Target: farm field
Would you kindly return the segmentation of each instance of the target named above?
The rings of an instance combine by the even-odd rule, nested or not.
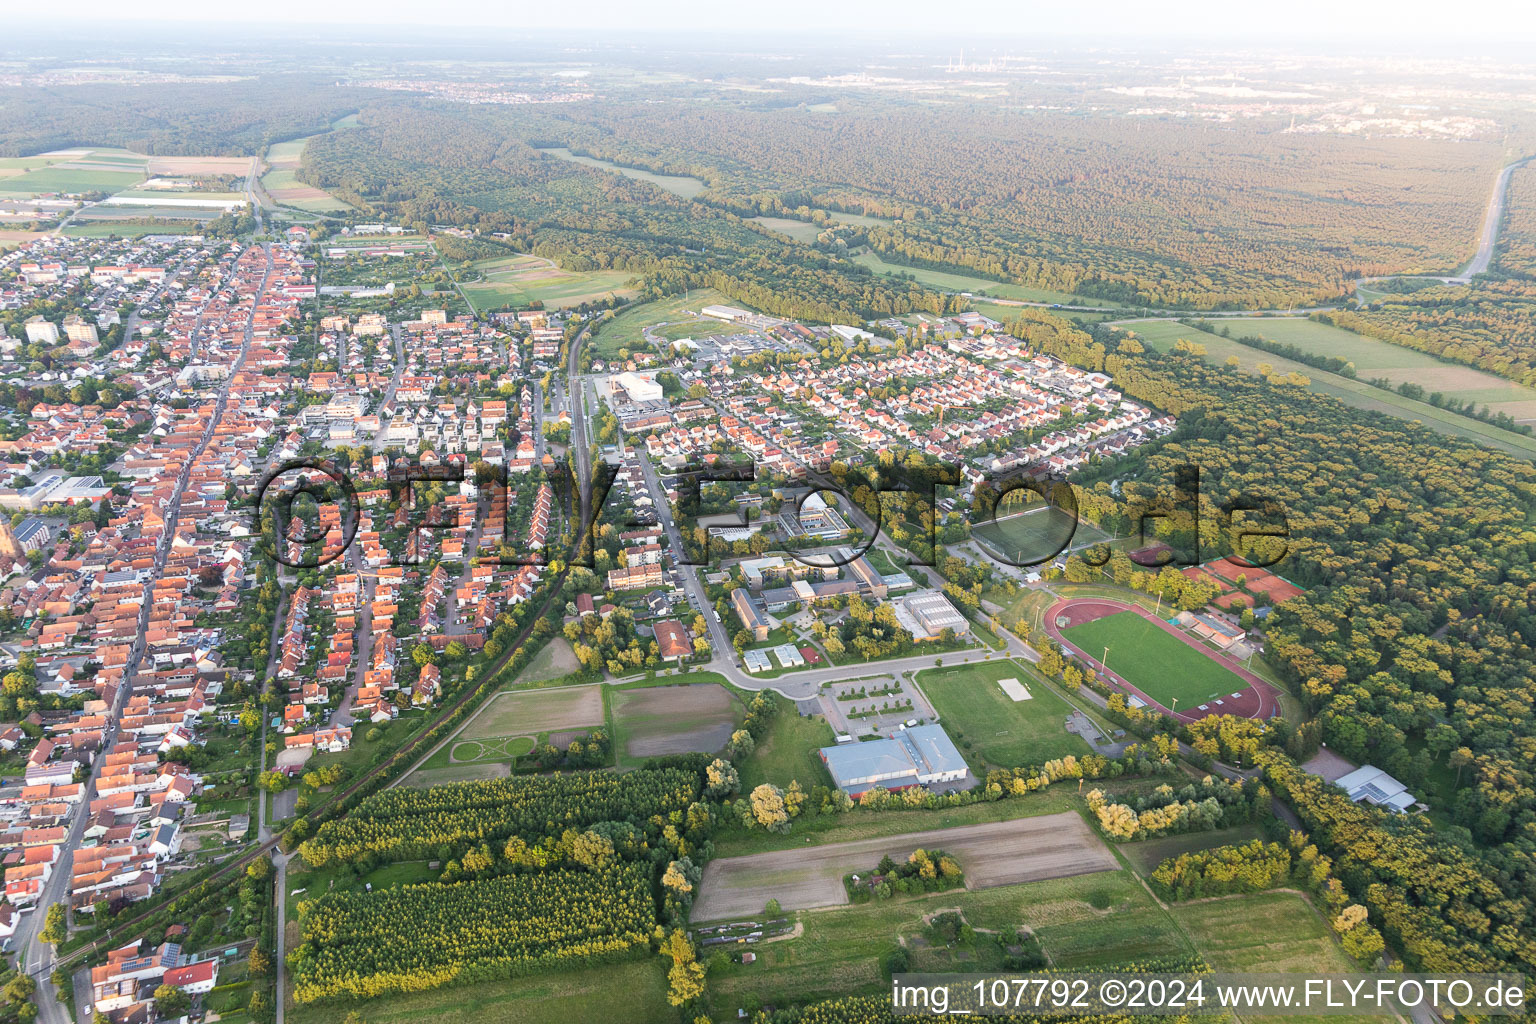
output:
[[[412,788],[425,788],[457,782],[476,781],[510,777],[510,762],[498,762],[486,761],[477,763],[451,764],[445,767],[422,768],[411,772],[400,781],[400,785]]]
[[[1087,298],[1066,293],[1034,288],[951,272],[886,262],[877,253],[867,251],[855,257],[855,261],[869,268],[877,274],[894,275],[909,275],[919,282],[940,290],[1028,302],[1055,303],[1066,305],[1119,306],[1123,304],[1110,301]]]
[[[1354,408],[1385,413],[1404,420],[1417,420],[1437,432],[1475,440],[1526,459],[1536,455],[1536,439],[1495,427],[1365,383],[1334,374],[1169,320],[1124,323],[1139,339],[1160,351],[1169,351],[1179,338],[1205,346],[1207,363],[1220,366],[1229,356],[1237,359],[1241,370],[1255,374],[1260,363],[1269,363],[1277,373],[1295,372],[1309,378],[1311,391],[1332,396]],[[1361,377],[1387,376],[1380,372],[1360,370]],[[1254,321],[1271,330],[1277,319]],[[1402,348],[1405,355],[1428,359],[1424,355]],[[1516,389],[1514,382],[1500,381],[1502,385]],[[1444,371],[1461,369],[1438,364]],[[1359,337],[1342,331],[1352,339]],[[1391,349],[1386,343],[1376,343]]]
[[[471,265],[471,275],[478,274],[482,280],[464,282],[461,287],[478,310],[506,305],[524,306],[540,300],[548,308],[571,306],[604,299],[611,295],[631,295],[633,291],[624,285],[636,276],[630,271],[573,272],[564,270],[550,260],[530,255],[517,256],[480,261]]]
[[[718,751],[728,741],[741,713],[738,702],[724,686],[711,683],[615,690],[611,701],[615,747],[619,752],[621,765],[667,754]]]
[[[1115,869],[1119,864],[1078,813],[1069,812],[792,850],[710,861],[691,918],[702,923],[760,913],[767,900],[776,898],[786,911],[841,905],[848,901],[842,880],[844,875],[873,867],[885,854],[902,861],[916,848],[941,849],[955,856],[965,873],[967,889],[978,889]]]
[[[62,234],[68,237],[109,237],[114,235],[122,237],[134,237],[153,234],[177,235],[182,234],[198,234],[201,224],[194,218],[188,218],[179,223],[170,222],[149,224],[129,223],[118,221],[96,220],[83,221],[78,218],[63,229]]]
[[[604,723],[601,684],[581,686],[504,692],[493,697],[456,737],[458,741],[533,735],[553,731],[599,726]]]
[[[1164,707],[1188,709],[1248,688],[1247,683],[1220,664],[1133,612],[1124,611],[1064,629],[1062,635],[1096,661],[1102,659],[1104,648],[1109,648],[1107,667]]]
[[[296,175],[305,147],[313,136],[274,144],[269,148],[265,160],[268,169],[260,178],[261,188],[278,204],[313,213],[339,212],[351,209],[350,205],[322,190],[298,180]]]
[[[991,550],[1022,566],[1039,565],[1066,551],[1109,540],[1110,536],[1084,520],[1075,520],[1072,514],[1055,506],[1040,504],[1027,511],[1013,513],[1014,503],[1004,502],[999,511],[1005,513],[993,519],[973,526],[972,537]]]
[[[992,765],[1005,766],[1033,763],[1070,754],[1088,754],[1092,750],[1081,737],[1065,731],[1064,722],[1072,710],[1048,686],[1038,683],[1012,661],[922,670],[916,677],[917,685],[929,698],[947,731],[969,760],[975,758]],[[1016,702],[999,688],[998,679],[1018,678],[1032,696],[1030,700]]]
[[[563,147],[540,148],[540,152],[568,161],[603,170],[646,182],[686,199],[691,199],[703,191],[706,186],[703,180],[690,176],[664,175],[638,168],[623,167],[608,161],[586,156],[580,156]]]
[[[0,193],[33,194],[52,192],[115,192],[132,186],[144,180],[144,174],[125,165],[123,170],[70,168],[55,164],[0,179]]]
[[[1254,335],[1353,362],[1361,379],[1384,377],[1395,385],[1405,383],[1420,384],[1425,390],[1487,405],[1493,412],[1504,412],[1519,421],[1536,421],[1536,390],[1474,368],[1441,362],[1428,354],[1374,339],[1334,326],[1307,319],[1240,319],[1228,320],[1235,335]]]
[[[1055,968],[1070,970],[1192,954],[1189,942],[1129,871],[1121,870],[976,890],[954,890],[799,914],[803,935],[794,939],[757,945],[758,962],[749,966],[732,965],[708,979],[711,1020],[727,1020],[750,996],[764,1005],[889,990],[879,959],[900,944],[909,949],[912,970],[941,972],[997,970],[1001,965],[984,959],[979,938],[976,952],[940,947],[926,939],[925,918],[941,910],[958,910],[972,927],[985,933],[1025,926],[1032,928]]]
[[[795,241],[807,243],[813,242],[824,228],[809,222],[787,218],[763,216],[749,218],[752,222],[789,237]]]
[[[1228,897],[1207,902],[1173,905],[1171,912],[1215,971],[1332,974],[1359,970],[1330,937],[1329,929],[1303,897],[1291,892],[1265,892]],[[1343,1022],[1364,1022],[1381,1018],[1365,1015],[1330,1018]],[[1243,1021],[1281,1021],[1287,1018],[1245,1015]]]

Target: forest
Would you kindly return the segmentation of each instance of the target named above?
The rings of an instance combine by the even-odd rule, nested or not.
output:
[[[747,216],[787,215],[824,223],[827,210],[867,215],[891,222],[833,229],[826,249],[867,244],[890,262],[966,269],[997,280],[1135,303],[1211,308],[1240,304],[1281,308],[1340,295],[1352,277],[1451,268],[1467,258],[1500,152],[1492,143],[1450,147],[1424,141],[1323,138],[1162,122],[1149,131],[1136,121],[1079,118],[977,104],[933,107],[875,98],[848,99],[834,116],[740,98],[698,102],[687,95],[670,100],[571,104],[554,113],[527,106],[483,112],[509,136],[656,172],[700,177],[707,185],[697,200]]]
[[[0,156],[22,156],[75,146],[115,146],[150,155],[235,156],[263,153],[271,143],[316,133],[357,107],[366,92],[336,87],[334,77],[319,75],[283,75],[234,80],[136,86],[105,84],[15,88],[4,90],[6,118],[0,119]]]
[[[1414,424],[1347,407],[1329,397],[1208,365],[1194,356],[1141,351],[1112,328],[1036,333],[1053,355],[1112,374],[1128,395],[1178,415],[1179,429],[1154,451],[1139,450],[1112,468],[1124,492],[1116,497],[1107,479],[1088,477],[1078,503],[1090,518],[1126,530],[1135,529],[1128,511],[1154,501],[1179,466],[1199,466],[1199,543],[1206,559],[1232,550],[1219,506],[1240,493],[1264,493],[1286,509],[1290,555],[1276,570],[1308,590],[1274,609],[1266,628],[1270,660],[1313,714],[1330,749],[1357,763],[1372,762],[1416,787],[1433,771],[1455,770],[1461,782],[1447,814],[1454,826],[1441,833],[1420,815],[1395,817],[1352,802],[1314,777],[1271,769],[1271,784],[1291,798],[1319,846],[1336,858],[1345,884],[1386,919],[1387,938],[1401,937],[1413,963],[1437,970],[1452,963],[1536,966],[1529,937],[1536,928],[1536,783],[1530,768],[1536,761],[1536,678],[1533,556],[1536,552],[1536,466]],[[1458,875],[1464,894],[1439,885],[1449,872]],[[1372,897],[1372,884],[1390,886]]]
[[[318,137],[306,149],[299,177],[347,200],[371,215],[386,213],[407,223],[458,225],[489,233],[516,250],[556,259],[566,268],[631,270],[643,278],[642,300],[701,287],[717,288],[734,300],[773,314],[833,322],[914,311],[941,312],[956,307],[955,301],[911,282],[879,277],[844,254],[809,249],[766,232],[729,211],[680,198],[650,184],[546,156],[508,131],[497,110],[394,101],[366,105],[359,116],[360,128]]]

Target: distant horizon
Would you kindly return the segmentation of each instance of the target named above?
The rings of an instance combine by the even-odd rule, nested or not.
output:
[[[916,3],[877,4],[864,0],[834,4],[787,0],[766,9],[716,7],[697,0],[677,0],[645,8],[612,0],[576,0],[562,5],[494,6],[478,0],[441,0],[427,21],[419,4],[354,0],[271,0],[256,13],[245,7],[205,9],[188,18],[171,18],[102,0],[84,0],[72,6],[69,23],[31,11],[10,13],[7,20],[33,28],[32,37],[84,39],[128,26],[171,31],[168,41],[236,25],[304,46],[293,29],[352,33],[357,42],[389,43],[408,30],[413,42],[490,43],[482,35],[587,33],[592,43],[612,43],[615,36],[738,38],[750,49],[797,42],[818,49],[863,49],[887,40],[934,44],[968,41],[981,53],[1036,43],[1124,48],[1135,44],[1299,48],[1310,52],[1371,54],[1413,43],[1413,57],[1465,57],[1468,44],[1503,53],[1536,37],[1536,16],[1483,0],[1458,6],[1455,17],[1446,17],[1444,5],[1421,0],[1336,4],[1303,0],[1281,14],[1203,0],[1183,3],[1177,16],[1125,0],[1102,0],[1089,12],[1036,3],[966,0],[938,7]],[[11,59],[30,39],[16,38],[0,52]],[[827,36],[841,30],[860,34],[842,39]]]

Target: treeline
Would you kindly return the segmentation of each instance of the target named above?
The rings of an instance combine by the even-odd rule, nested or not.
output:
[[[563,870],[454,883],[405,885],[368,892],[334,892],[298,904],[303,941],[289,957],[294,998],[299,1004],[337,998],[358,999],[508,977],[556,967],[585,966],[607,962],[648,945],[655,920],[649,872],[643,864],[615,864],[589,871]]]
[[[1317,846],[1332,853],[1333,871],[1351,895],[1360,900],[1393,947],[1402,953],[1410,971],[1515,971],[1528,974],[1536,967],[1536,877],[1529,840],[1481,850],[1454,832],[1441,832],[1423,815],[1397,815],[1351,801],[1341,790],[1273,752],[1265,757],[1265,778],[1296,810]]]
[[[1128,396],[1179,416],[1179,427],[1166,441],[1131,451],[1109,467],[1087,466],[1077,497],[1086,518],[1124,536],[1138,530],[1140,510],[1166,502],[1181,466],[1200,468],[1199,515],[1158,520],[1157,539],[1203,560],[1231,553],[1233,540],[1220,506],[1260,494],[1284,509],[1287,554],[1278,570],[1309,591],[1278,606],[1265,623],[1270,661],[1317,719],[1321,741],[1349,760],[1377,764],[1415,788],[1459,758],[1464,780],[1445,810],[1480,841],[1493,844],[1525,837],[1536,824],[1536,783],[1530,771],[1536,723],[1529,710],[1536,702],[1536,614],[1529,597],[1536,547],[1527,525],[1536,519],[1536,468],[1527,462],[1384,415],[1348,408],[1332,398],[1210,366],[1192,356],[1141,351],[1113,328],[1036,332],[1047,351],[1084,367],[1109,371]]]
[[[1117,799],[1097,788],[1086,793],[1086,802],[1104,833],[1111,839],[1121,841],[1218,829],[1250,822],[1270,812],[1270,793],[1260,780],[1254,779],[1236,782],[1217,777],[1207,776],[1197,784],[1193,782],[1177,790],[1165,783],[1146,795]]]
[[[404,786],[384,791],[362,801],[344,818],[326,822],[298,848],[308,865],[318,868],[337,860],[352,861],[367,856],[379,861],[449,858],[468,846],[520,836],[539,837],[603,821],[647,822],[651,817],[684,810],[697,799],[701,787],[700,772],[684,768],[647,768],[621,775],[598,771],[462,783],[419,789]]]
[[[1346,952],[1364,967],[1374,962],[1386,948],[1381,933],[1369,923],[1369,908],[1354,902],[1332,873],[1332,864],[1303,833],[1292,831],[1286,844],[1259,840],[1183,854],[1163,861],[1150,876],[1151,885],[1165,899],[1179,901],[1234,894],[1253,893],[1282,886],[1293,886],[1308,893],[1321,904],[1330,926]]]

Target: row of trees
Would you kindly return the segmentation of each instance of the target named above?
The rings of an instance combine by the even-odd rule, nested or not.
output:
[[[1094,813],[1102,830],[1112,839],[1122,841],[1222,828],[1252,821],[1269,812],[1270,792],[1257,778],[1238,783],[1207,775],[1201,782],[1190,784],[1177,790],[1165,783],[1149,794],[1117,801],[1097,787],[1086,794],[1087,807]]]
[[[395,992],[421,991],[452,982],[484,981],[564,965],[599,964],[648,944],[656,921],[648,869],[641,864],[619,864],[591,871],[549,871],[450,884],[407,885],[373,891],[332,893],[298,904],[303,941],[289,958],[295,1000],[303,1004],[331,998],[369,998]]]
[[[374,795],[361,802],[347,817],[325,823],[299,847],[307,864],[319,868],[338,860],[351,861],[367,854],[384,861],[448,857],[470,846],[521,836],[526,838],[551,835],[603,821],[626,821],[639,824],[683,810],[697,799],[701,784],[699,772],[685,768],[648,768],[620,775],[595,770],[550,776],[527,776],[418,789],[400,786]]]

